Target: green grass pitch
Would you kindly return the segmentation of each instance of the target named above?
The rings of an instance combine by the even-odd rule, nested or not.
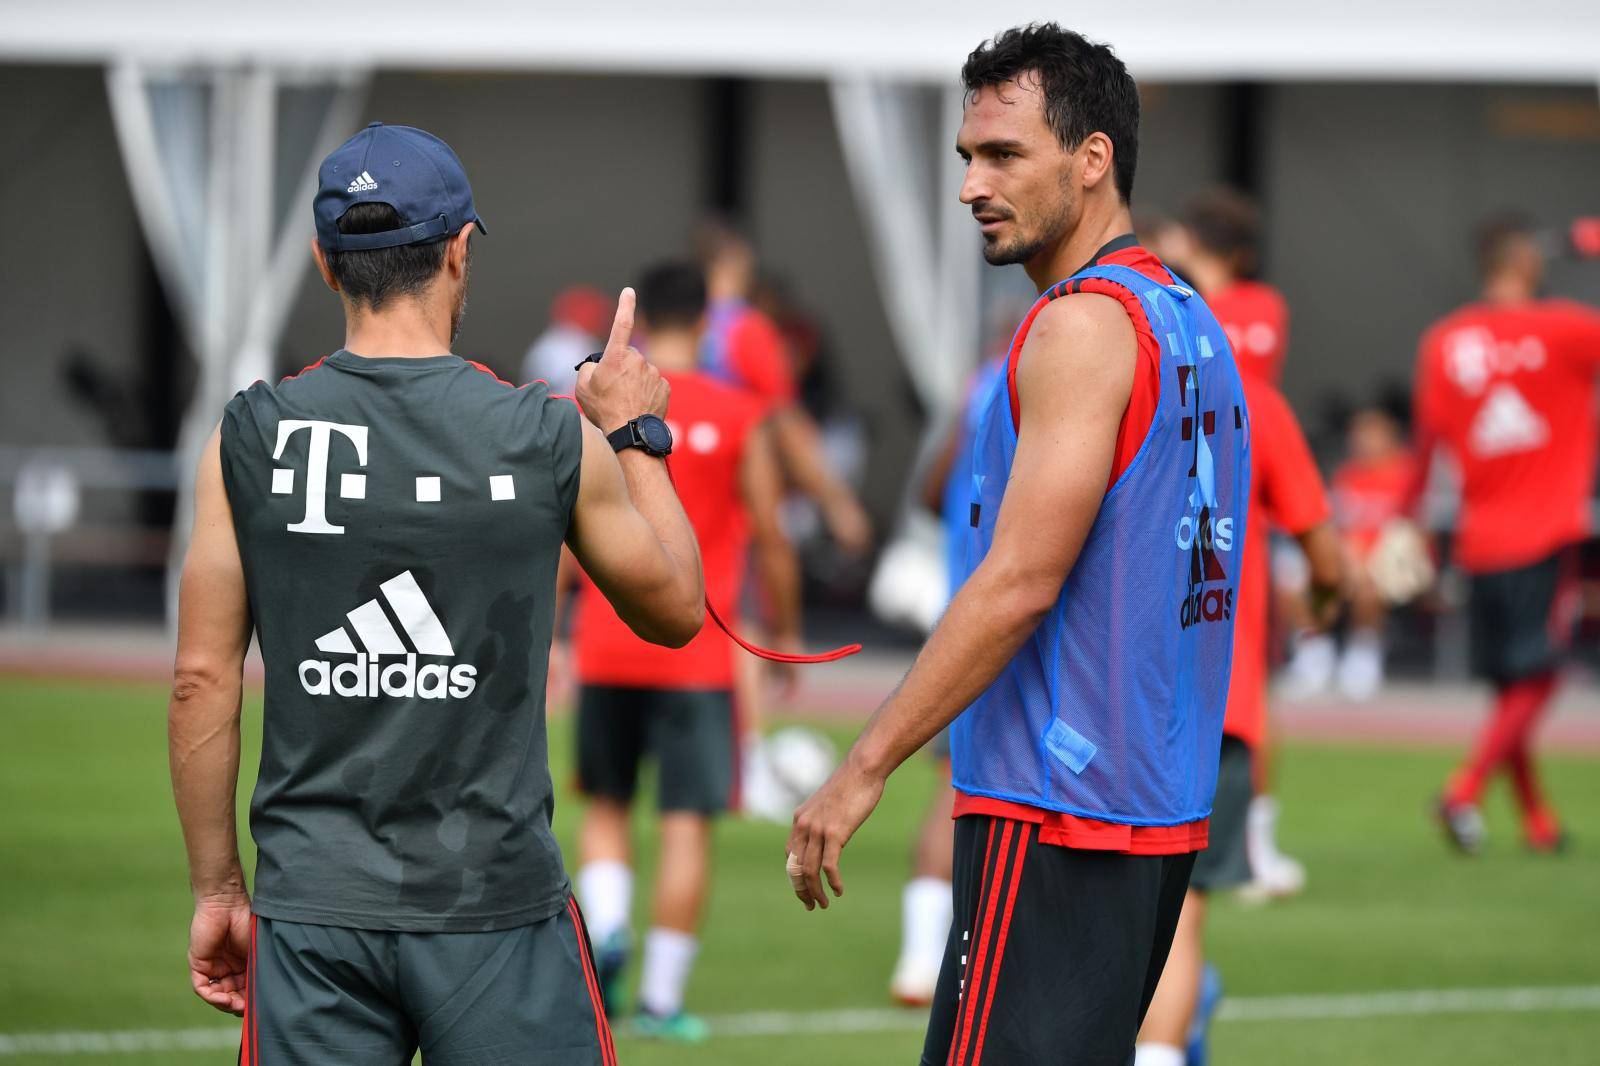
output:
[[[1552,758],[1548,781],[1578,839],[1574,851],[1556,860],[1523,853],[1503,794],[1492,797],[1490,851],[1471,862],[1448,854],[1424,815],[1427,801],[1451,763],[1451,751],[1288,746],[1279,765],[1283,846],[1310,868],[1310,889],[1293,902],[1253,910],[1226,900],[1216,910],[1211,943],[1231,995],[1241,998],[1411,990],[1600,985],[1600,759]],[[164,693],[160,686],[0,680],[0,1035],[59,1031],[188,1029],[229,1024],[189,993],[183,961],[189,908],[181,846],[165,774]],[[886,1007],[885,985],[899,939],[898,903],[914,827],[933,782],[930,768],[917,759],[892,781],[881,808],[845,853],[846,896],[827,912],[805,913],[788,893],[782,869],[784,829],[732,820],[719,829],[714,898],[690,994],[691,1008],[707,1014]],[[1600,1008],[1587,1007],[1366,1018],[1221,1021],[1214,1031],[1213,1061],[1218,1065],[1397,1063],[1406,1066],[1526,1063],[1544,1066],[1600,1062]],[[911,1021],[903,1030],[854,1033],[819,1031],[780,1037],[718,1037],[700,1048],[674,1048],[619,1039],[620,1058],[632,1066],[735,1063],[860,1065],[916,1062],[921,1037]],[[77,1061],[114,1065],[232,1063],[226,1050],[84,1055],[0,1054],[0,1066],[42,1066]],[[560,719],[551,724],[555,781],[569,780],[570,732]],[[259,698],[246,704],[246,796],[259,739]],[[569,850],[577,806],[558,801],[557,826]],[[647,814],[635,834],[646,869],[653,853]],[[647,875],[636,892],[642,904],[649,898]]]

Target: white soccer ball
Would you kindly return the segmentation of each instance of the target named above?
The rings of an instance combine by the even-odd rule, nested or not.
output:
[[[837,764],[837,749],[827,737],[811,729],[795,726],[778,730],[747,751],[743,789],[744,809],[751,815],[786,825],[796,808],[824,783]]]

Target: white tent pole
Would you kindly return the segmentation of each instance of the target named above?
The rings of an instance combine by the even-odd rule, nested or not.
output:
[[[969,208],[959,201],[959,191],[965,176],[965,164],[953,147],[963,118],[965,92],[953,85],[940,94],[940,143],[933,146],[938,178],[933,194],[938,241],[939,300],[938,341],[940,389],[947,406],[959,406],[962,388],[978,357],[982,331],[980,299],[981,240]]]
[[[112,63],[107,70],[107,87],[113,122],[137,214],[141,222],[156,270],[175,306],[178,320],[192,349],[198,350],[202,342],[197,330],[200,308],[193,289],[186,283],[183,264],[184,245],[180,226],[165,184],[146,83],[147,71],[133,60]]]
[[[829,89],[846,168],[866,233],[870,256],[892,331],[911,379],[926,407],[936,411],[944,406],[939,377],[933,362],[936,343],[934,321],[938,292],[934,261],[935,248],[914,178],[917,172],[904,127],[895,128],[887,113],[891,103],[878,86],[864,78],[833,79]]]
[[[236,151],[232,159],[230,218],[217,221],[235,228],[238,242],[231,265],[232,289],[228,318],[229,338],[223,360],[225,372],[221,386],[229,393],[272,375],[272,351],[250,328],[263,292],[274,244],[273,191],[276,155],[277,78],[272,70],[258,67],[240,73]]]
[[[314,232],[308,209],[315,193],[319,162],[353,132],[370,84],[370,74],[347,74],[338,83],[306,166],[290,200],[295,206],[274,236],[270,260],[257,286],[246,334],[250,343],[268,353],[274,352],[290,313],[310,257],[309,242]],[[236,383],[242,388],[249,381]]]

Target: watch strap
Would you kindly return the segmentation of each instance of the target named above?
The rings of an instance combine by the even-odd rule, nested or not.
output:
[[[638,432],[636,420],[627,423],[607,435],[607,440],[615,452],[620,453],[631,447],[642,446],[643,441]]]

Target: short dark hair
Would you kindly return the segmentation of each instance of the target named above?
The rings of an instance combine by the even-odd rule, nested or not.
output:
[[[1183,220],[1197,243],[1205,250],[1228,261],[1237,273],[1247,275],[1253,274],[1258,264],[1260,232],[1260,216],[1256,204],[1244,194],[1231,188],[1217,187],[1204,192],[1189,205]]]
[[[329,268],[343,293],[354,302],[365,304],[376,312],[393,299],[418,295],[427,289],[443,265],[448,236],[429,242],[376,249],[345,251],[323,250]],[[338,220],[338,230],[345,234],[377,233],[400,228],[404,225],[393,206],[379,202],[365,202],[353,205]]]
[[[1042,92],[1046,118],[1064,149],[1075,150],[1091,133],[1102,132],[1113,142],[1115,183],[1122,201],[1130,202],[1137,162],[1140,103],[1137,85],[1125,66],[1108,45],[1094,43],[1052,21],[1008,29],[982,44],[969,55],[960,74],[969,97],[983,87],[1013,82],[1030,72],[1037,76]]]
[[[1507,211],[1494,214],[1480,221],[1475,231],[1475,240],[1479,271],[1482,278],[1487,279],[1503,267],[1518,243],[1534,238],[1536,228],[1531,218],[1524,213]]]
[[[656,264],[645,271],[636,285],[637,310],[648,329],[675,329],[692,328],[699,324],[707,306],[707,290],[704,274],[699,267],[688,262],[675,260]]]

